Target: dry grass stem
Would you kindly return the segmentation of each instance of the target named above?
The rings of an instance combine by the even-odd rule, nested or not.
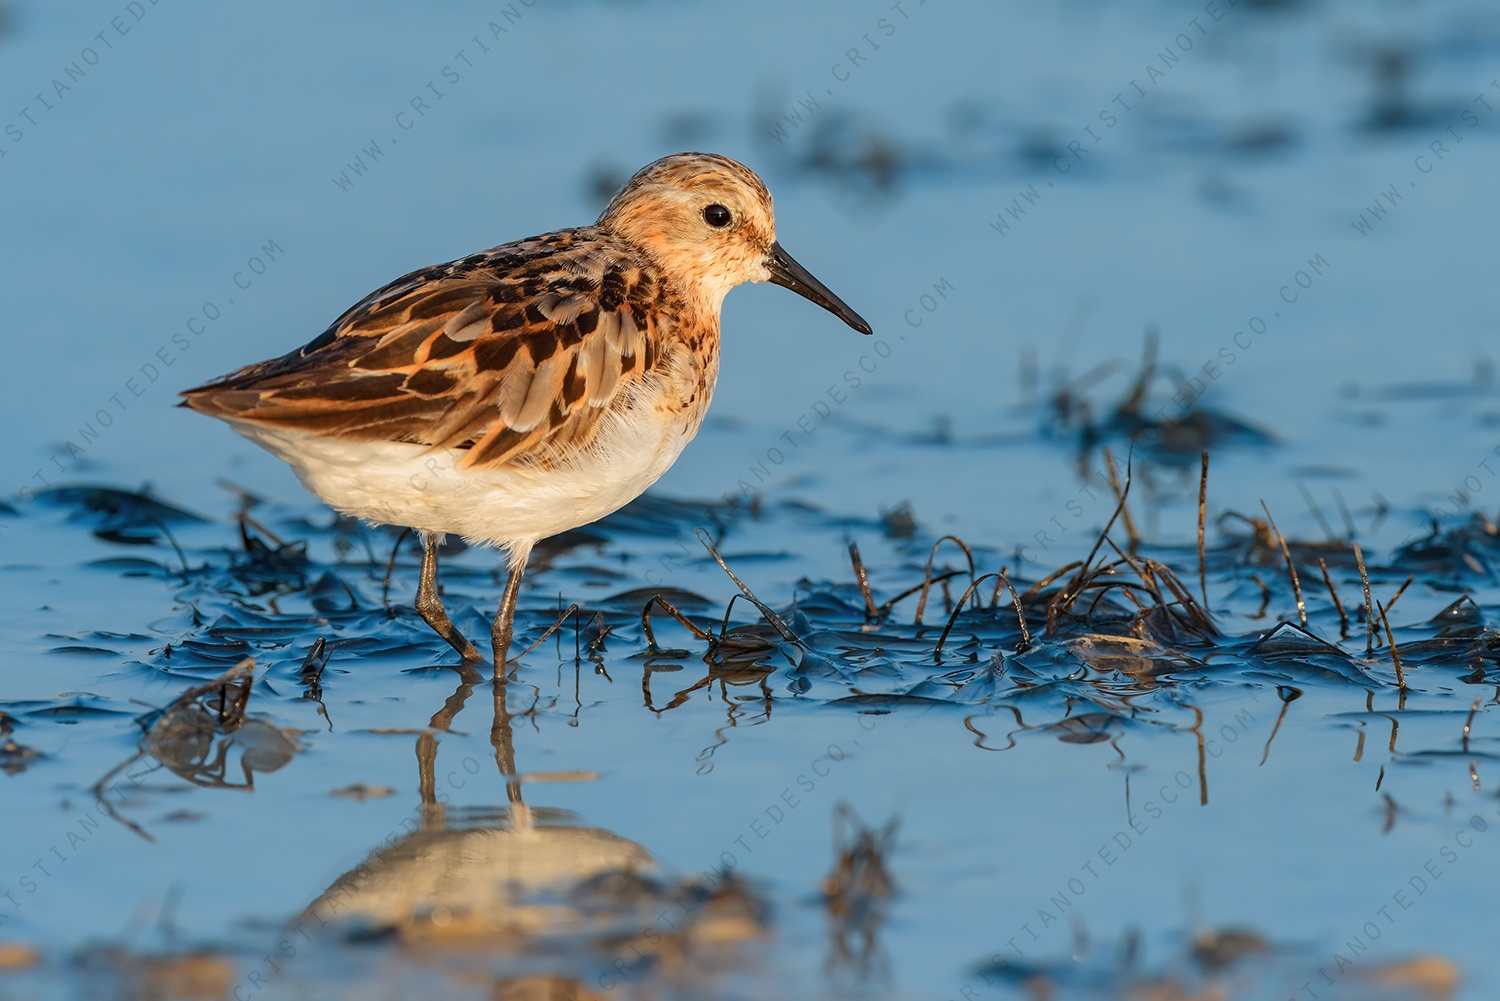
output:
[[[1200,575],[1200,590],[1203,608],[1207,611],[1209,604],[1206,591],[1206,560],[1205,537],[1207,490],[1209,466],[1209,453],[1204,449],[1201,454],[1201,465],[1198,508],[1197,537],[1198,563]]]
[[[1017,616],[1018,624],[1021,634],[1021,643],[1017,648],[1017,653],[1023,653],[1031,648],[1031,638],[1026,622],[1021,598],[1010,579],[1006,568],[1002,568],[1000,576],[1006,586],[1010,591]]]
[[[1047,575],[1022,594],[1023,599],[1035,597],[1048,585],[1054,582],[1068,572],[1081,566],[1081,561],[1073,561]]]
[[[1403,669],[1390,625],[1388,620],[1386,608],[1377,604],[1381,622],[1385,630],[1397,678],[1398,688],[1404,693],[1407,688],[1404,681]]]
[[[653,606],[658,606],[702,641],[713,643],[714,639],[712,635],[692,622],[669,601],[660,594],[656,594],[649,599],[643,609],[641,623],[649,645],[649,649],[654,652],[660,649],[651,626],[650,613]]]
[[[1003,578],[1002,574],[986,574],[974,581],[968,586],[954,606],[940,635],[934,650],[934,662],[940,662],[942,649],[956,621],[963,611],[965,602],[979,587],[986,580],[992,577],[997,578],[997,587],[1001,585]]]
[[[1105,448],[1103,454],[1111,488],[1117,500],[1121,505],[1121,519],[1127,533],[1130,549],[1133,553],[1139,549],[1140,536],[1136,528],[1127,503],[1125,503],[1125,494],[1118,473],[1114,457],[1110,449]]]
[[[560,613],[557,619],[534,642],[514,658],[509,659],[513,661],[526,656],[536,649],[544,641],[559,630],[568,619],[580,611],[580,606],[574,603]]]
[[[1285,538],[1279,531],[1263,499],[1261,505],[1267,516],[1267,520],[1271,533],[1278,542],[1286,563],[1293,589],[1301,626],[1305,629],[1308,624],[1305,602],[1300,586],[1300,581]]]
[[[1341,639],[1348,639],[1348,616],[1335,588],[1324,559],[1320,557],[1318,561],[1322,575],[1340,619],[1340,633]]]
[[[727,565],[707,531],[700,527],[696,533],[700,542],[741,592],[762,614],[783,639],[789,642],[800,642],[795,634],[780,616],[773,609],[761,602]]]
[[[1120,516],[1128,498],[1132,482],[1131,466],[1127,465],[1127,472],[1120,499],[1113,513],[1099,535],[1085,560],[1080,563],[1078,571],[1073,580],[1056,595],[1048,607],[1048,633],[1052,632],[1057,614],[1068,610],[1082,592],[1086,582],[1091,576],[1090,569],[1097,554],[1104,544],[1113,525]]]
[[[937,551],[944,541],[950,541],[959,547],[967,559],[969,577],[973,579],[975,572],[975,563],[971,549],[961,539],[951,535],[945,535],[936,540],[931,548],[926,565],[923,584],[920,589],[921,594],[916,611],[914,625],[921,625],[931,585],[938,582],[932,575],[934,561]],[[939,579],[945,581],[954,575],[949,574]]]
[[[1360,546],[1356,543],[1353,547],[1361,579],[1363,590],[1367,631],[1367,644],[1366,657],[1371,656],[1374,650],[1375,638],[1374,611],[1367,569]]]
[[[925,580],[901,592],[881,605],[877,611],[877,617],[882,619],[887,616],[894,606],[903,600],[928,588],[935,582],[947,581],[966,572],[962,570],[953,570],[940,575],[930,581]]]
[[[1404,593],[1414,580],[1414,574],[1411,574],[1398,589],[1394,596],[1384,606],[1387,612],[1392,608]]]
[[[850,555],[857,582],[866,605],[866,613],[868,618],[876,618],[878,614],[869,583],[867,574],[858,549],[857,543],[851,542],[849,546]]]

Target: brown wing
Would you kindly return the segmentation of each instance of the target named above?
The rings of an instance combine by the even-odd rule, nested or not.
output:
[[[222,418],[271,425],[353,440],[391,440],[470,449],[460,465],[479,468],[503,464],[525,454],[553,461],[591,442],[609,405],[658,366],[666,333],[678,313],[648,264],[601,240],[592,230],[573,230],[522,242],[406,276],[366,298],[308,346],[281,358],[254,365],[184,394],[186,406]]]

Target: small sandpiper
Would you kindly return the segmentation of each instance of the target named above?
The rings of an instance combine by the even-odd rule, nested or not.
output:
[[[409,527],[420,533],[425,551],[415,608],[466,662],[482,659],[443,608],[436,582],[437,549],[446,532],[503,549],[510,573],[490,635],[497,673],[510,646],[518,591],[531,549],[538,541],[599,519],[639,496],[667,470],[701,426],[718,374],[720,312],[726,292],[740,283],[769,281],[793,290],[868,335],[871,326],[784,251],[776,240],[771,195],[755,172],[716,154],[680,153],[657,160],[639,171],[611,201],[595,224],[521,240],[405,275],[364,298],[306,346],[183,393],[185,406],[220,419],[290,464],[304,485],[335,510],[370,522]]]

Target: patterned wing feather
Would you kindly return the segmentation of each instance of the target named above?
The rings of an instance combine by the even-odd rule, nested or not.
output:
[[[565,456],[591,442],[609,408],[628,389],[650,375],[662,360],[664,339],[680,311],[644,262],[600,243],[597,233],[565,231],[414,273],[381,289],[342,316],[326,333],[296,353],[248,367],[184,394],[188,407],[219,417],[356,440],[394,440],[469,450],[460,465],[489,468],[528,454],[545,462]]]
[[[611,404],[654,370],[663,355],[663,340],[678,311],[644,262],[601,245],[596,233],[564,231],[405,276],[357,305],[308,347],[183,393],[186,406],[218,417],[356,440],[388,440],[469,449],[460,466],[491,467],[527,455],[549,463],[590,443]]]

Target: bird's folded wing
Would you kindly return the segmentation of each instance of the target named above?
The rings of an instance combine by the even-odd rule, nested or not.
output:
[[[353,440],[386,440],[468,449],[460,466],[488,468],[526,456],[550,465],[591,442],[612,402],[641,382],[659,364],[669,311],[663,311],[649,272],[619,261],[550,256],[531,267],[513,257],[466,267],[473,259],[410,275],[373,294],[306,347],[281,358],[255,365],[183,394],[188,407],[219,417]]]

